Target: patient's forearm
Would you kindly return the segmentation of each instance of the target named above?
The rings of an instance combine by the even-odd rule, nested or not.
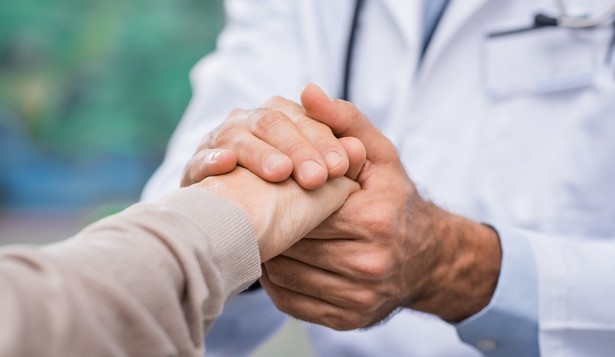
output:
[[[89,227],[70,240],[40,248],[3,248],[0,253],[0,355],[203,355],[203,335],[222,310],[223,304],[229,297],[246,287],[260,276],[260,257],[250,222],[240,210],[223,199],[196,188],[187,188],[153,204],[140,204]]]

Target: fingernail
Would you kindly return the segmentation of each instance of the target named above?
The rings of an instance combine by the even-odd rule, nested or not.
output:
[[[308,87],[310,86],[315,88],[316,89],[321,93],[330,101],[334,101],[334,98],[333,98],[319,86],[317,84],[313,83],[309,83],[302,88],[302,92]]]
[[[342,157],[338,152],[332,151],[325,155],[325,161],[327,165],[329,168],[333,168],[337,166],[341,163],[342,159]]]
[[[209,157],[206,157],[205,161],[213,162],[218,160],[222,153],[220,150],[217,150],[212,152],[207,156]]]
[[[321,91],[330,102],[334,102],[336,100],[328,94],[328,93],[321,89]]]
[[[286,156],[278,154],[272,154],[274,155],[269,155],[265,160],[263,164],[263,166],[264,170],[270,173],[272,173],[276,171],[278,167],[282,166],[286,161],[287,160]]]
[[[309,179],[318,174],[323,168],[320,164],[315,161],[311,160],[307,160],[302,163],[301,170],[301,177],[305,180]]]
[[[334,101],[334,97],[333,99],[325,90],[320,87],[321,86],[316,85],[316,86],[321,93],[330,101]]]

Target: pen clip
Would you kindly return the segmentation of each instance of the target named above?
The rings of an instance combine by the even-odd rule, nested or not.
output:
[[[494,32],[487,35],[488,38],[494,38],[506,36],[521,33],[527,32],[543,28],[550,27],[557,27],[559,24],[557,18],[538,13],[540,14],[535,15],[533,23],[531,26],[502,31]]]

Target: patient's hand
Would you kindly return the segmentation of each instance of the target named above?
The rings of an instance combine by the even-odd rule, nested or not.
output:
[[[261,108],[253,110],[236,109],[231,111],[223,123],[205,137],[199,146],[195,155],[187,166],[182,179],[182,186],[186,186],[200,181],[206,177],[228,173],[237,165],[244,167],[270,182],[281,182],[291,176],[305,189],[314,189],[319,187],[329,179],[345,176],[356,179],[362,168],[366,155],[363,145],[352,137],[336,137],[328,126],[309,118],[301,105],[280,97],[273,97],[263,104]]]
[[[318,189],[310,190],[302,189],[292,178],[280,183],[271,183],[259,178],[248,170],[238,167],[229,174],[207,178],[194,186],[206,189],[233,202],[247,214],[255,230],[262,261],[264,262],[283,252],[311,231],[334,212],[342,206],[350,194],[360,189],[359,184],[349,178],[343,177],[329,180]]]
[[[366,158],[365,148],[358,139],[351,137],[336,138],[328,127],[307,117],[301,105],[276,96],[264,104],[265,108],[251,111],[234,110],[217,130],[206,136],[193,158],[186,167],[182,181],[182,186],[196,185],[231,200],[247,213],[255,229],[263,262],[277,256],[310,232],[334,212],[341,207],[351,193],[361,188],[355,181],[362,169]],[[312,175],[306,174],[305,161],[313,161],[324,168]],[[298,128],[302,126],[311,128],[305,136]],[[331,160],[331,156],[338,157],[339,161]],[[271,141],[277,143],[273,147]]]

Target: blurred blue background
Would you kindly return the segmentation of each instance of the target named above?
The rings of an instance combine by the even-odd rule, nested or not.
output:
[[[112,204],[133,202],[138,199],[142,186],[161,161],[166,142],[190,99],[189,71],[196,61],[213,48],[216,35],[223,25],[224,18],[221,0],[112,0],[108,1],[76,0],[11,0],[0,3],[0,151],[0,211],[7,212],[88,212]]]

